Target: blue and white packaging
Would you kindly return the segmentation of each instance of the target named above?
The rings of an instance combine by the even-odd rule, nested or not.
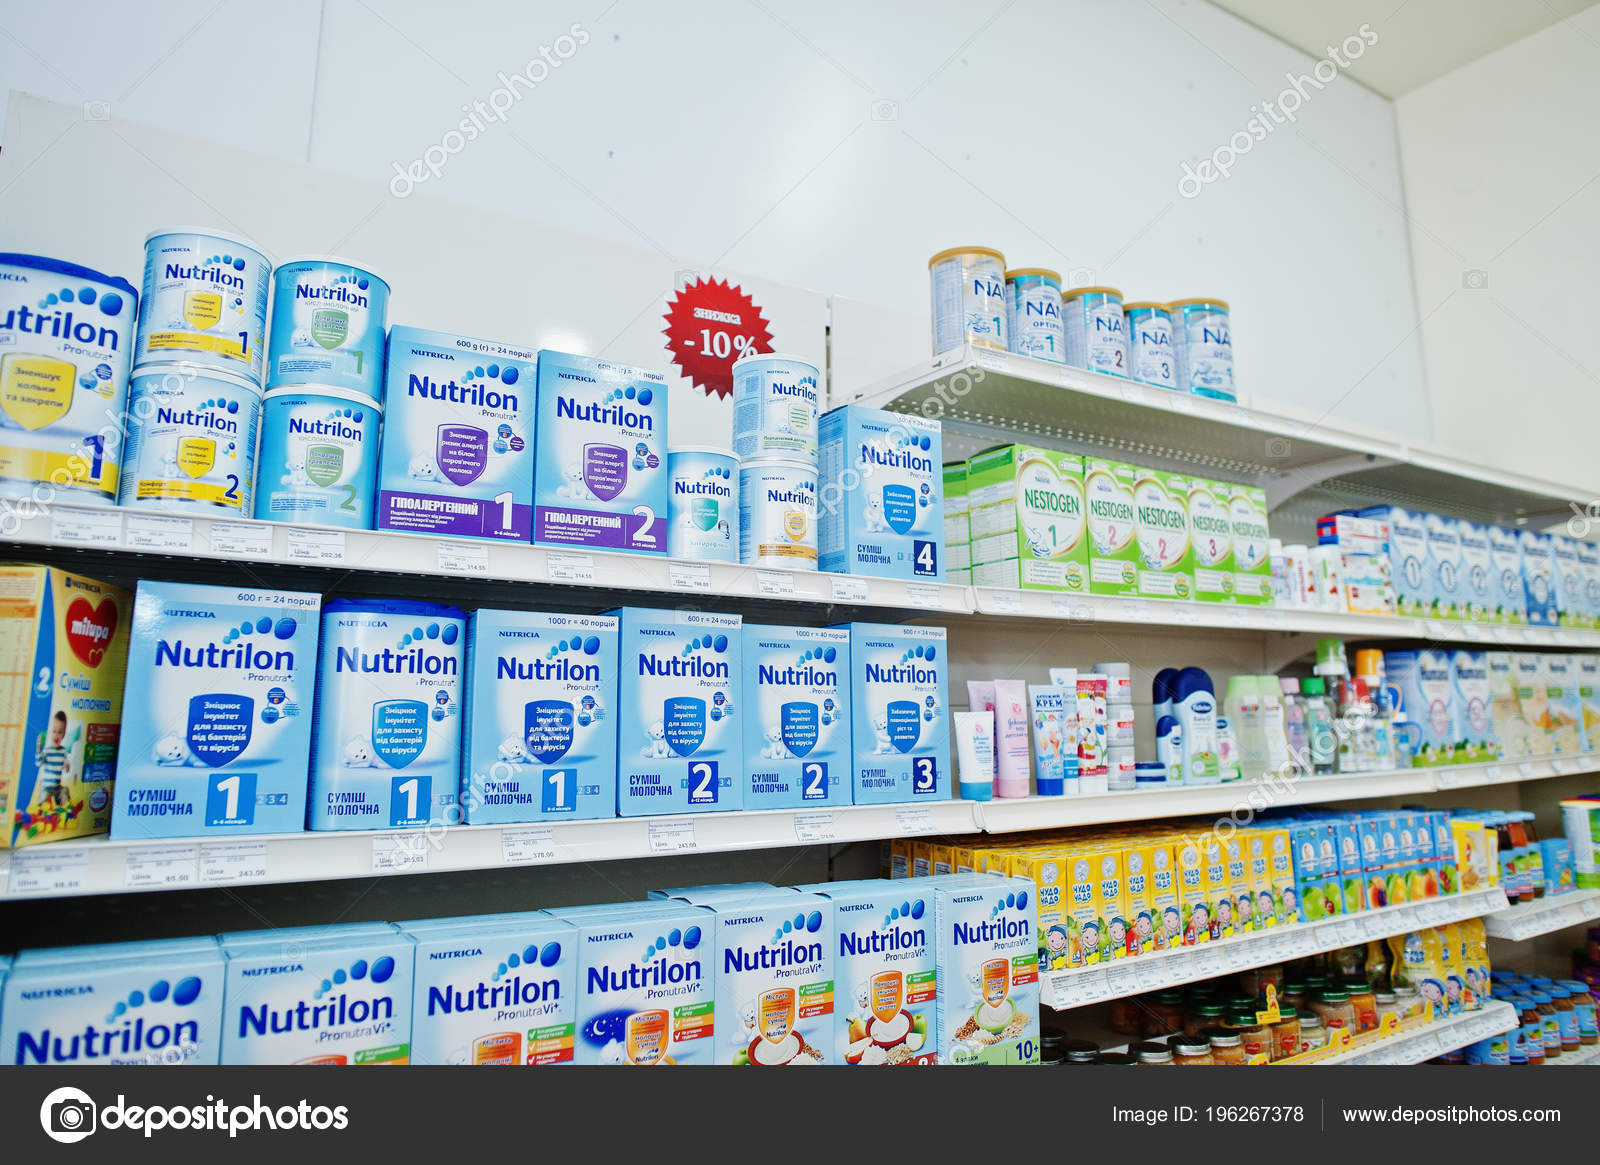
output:
[[[148,365],[136,370],[129,381],[127,431],[118,496],[118,505],[225,518],[252,515],[256,470],[257,437],[262,408],[261,394],[249,379],[191,364]]]
[[[1461,593],[1461,544],[1456,519],[1430,513],[1424,516],[1430,566],[1430,585],[1432,596],[1432,613],[1436,618],[1449,619],[1464,617],[1460,611]]]
[[[741,539],[740,460],[726,450],[702,446],[679,446],[669,451],[668,553],[673,557],[711,560],[736,563],[740,560]]]
[[[410,1063],[414,941],[393,927],[327,927],[288,939],[274,931],[222,936],[222,952],[226,959],[226,984],[221,1063],[229,1065],[370,1065]]]
[[[947,692],[948,660],[945,628],[928,626],[850,623],[850,637],[853,803],[858,804],[940,801],[950,798],[951,772]]]
[[[253,515],[258,519],[325,525],[364,530],[372,528],[380,447],[382,406],[350,390],[314,387],[273,390],[263,398],[260,448],[256,466],[257,485]]]
[[[743,809],[750,810],[849,805],[851,798],[851,753],[849,635],[847,628],[783,627],[747,624],[743,628],[743,749],[747,774]]]
[[[608,613],[621,617],[617,727],[617,808],[620,816],[736,810],[743,808],[744,772],[743,740],[734,705],[741,701],[741,617],[736,615],[626,607]]]
[[[818,568],[823,571],[925,581],[945,580],[941,429],[938,422],[909,414],[891,413],[858,405],[845,405],[825,413],[819,424],[818,501]]]
[[[538,354],[538,436],[534,483],[534,543],[655,554],[667,554],[668,477],[668,387],[664,375],[603,360],[545,350]]]
[[[1555,573],[1559,625],[1567,627],[1587,627],[1591,625],[1590,612],[1587,601],[1587,583],[1577,540],[1560,534],[1551,534],[1549,538]]]
[[[374,400],[381,399],[384,382],[384,356],[389,284],[371,270],[335,256],[311,255],[286,258],[274,272],[266,373],[266,388],[305,384],[331,385],[354,390]]]
[[[613,616],[550,614],[481,609],[472,615],[467,644],[467,723],[461,794],[466,821],[474,825],[615,817],[619,620]]]
[[[415,942],[410,1063],[421,1065],[513,1066],[565,1064],[573,1062],[576,1007],[576,931],[572,926],[539,912],[530,912],[520,919],[451,919],[398,924],[400,931]]]
[[[817,455],[817,423],[821,408],[821,376],[817,367],[798,357],[774,354],[749,355],[734,362],[731,371],[734,384],[733,452],[741,459],[770,457],[814,461]]]
[[[460,765],[466,616],[460,609],[412,600],[337,600],[331,601],[323,611],[307,828],[315,831],[400,829],[447,823],[458,798]]]
[[[1517,532],[1523,567],[1523,583],[1526,600],[1527,624],[1537,626],[1556,626],[1559,622],[1559,607],[1558,584],[1550,536],[1533,530],[1521,529]]]
[[[1492,618],[1496,621],[1509,624],[1522,624],[1527,622],[1527,596],[1524,582],[1520,539],[1516,530],[1491,525],[1487,530],[1490,550],[1491,568]]]
[[[1084,287],[1064,290],[1062,294],[1062,323],[1065,345],[1065,364],[1107,375],[1124,376],[1128,374],[1128,349],[1126,325],[1121,292],[1108,287]]]
[[[1384,652],[1387,684],[1397,697],[1397,721],[1406,721],[1418,727],[1407,735],[1414,763],[1417,767],[1454,763],[1457,745],[1463,738],[1455,695],[1451,657],[1448,652],[1431,650],[1408,650]]]
[[[1385,505],[1359,510],[1358,517],[1384,521],[1388,527],[1388,549],[1391,576],[1396,590],[1398,615],[1421,616],[1432,614],[1434,594],[1428,536],[1424,515],[1398,507]]]
[[[269,257],[251,239],[203,227],[175,227],[152,232],[145,239],[145,261],[134,366],[177,360],[233,372],[260,386],[263,375],[267,314],[272,265]]]
[[[0,967],[4,998],[0,1006],[0,1063],[12,1065],[214,1065],[220,1062],[224,984],[222,956],[214,939],[198,938],[33,950],[20,955],[8,971]]]
[[[1600,627],[1600,544],[1586,540],[1576,540],[1587,623],[1588,627]]]
[[[1173,326],[1174,350],[1178,366],[1178,391],[1228,401],[1236,400],[1229,306],[1221,300],[1200,298],[1173,301],[1169,304]]]
[[[308,764],[321,601],[320,594],[144,581],[137,588],[129,652],[129,682],[125,694],[111,830],[112,840],[298,832],[305,828]]]
[[[1459,577],[1458,614],[1460,618],[1476,622],[1493,621],[1495,606],[1493,572],[1494,566],[1490,547],[1488,526],[1458,518],[1457,525],[1461,553]]]
[[[376,528],[526,542],[531,534],[535,435],[535,354],[532,350],[487,340],[398,326],[390,330]]]

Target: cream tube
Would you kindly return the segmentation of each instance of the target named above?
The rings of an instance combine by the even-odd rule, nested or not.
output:
[[[987,801],[993,798],[995,744],[993,710],[983,711],[957,711],[953,713],[957,750],[959,796],[964,800]]]
[[[996,712],[995,682],[991,681],[976,681],[968,680],[967,684],[968,698],[968,710],[975,712]],[[992,752],[990,762],[991,773],[997,766],[998,762],[997,756]],[[992,747],[995,741],[995,733],[992,725],[989,737]],[[998,723],[997,715],[994,722]]]
[[[995,796],[1003,798],[1021,798],[1030,795],[1031,751],[1029,739],[1030,719],[1025,682],[1021,680],[998,680],[994,682],[995,696],[995,733],[997,758]]]
[[[1053,684],[1028,686],[1032,720],[1036,792],[1041,796],[1062,796],[1065,792],[1065,775],[1063,742],[1069,739],[1064,731],[1065,697],[1063,688]],[[1076,758],[1074,754],[1073,773],[1076,777]]]

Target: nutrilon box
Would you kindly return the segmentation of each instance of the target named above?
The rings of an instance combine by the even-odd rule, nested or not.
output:
[[[948,800],[951,786],[947,689],[948,665],[946,633],[943,627],[849,623],[850,642],[853,797],[855,805]]]
[[[1139,552],[1134,492],[1141,469],[1126,463],[1090,458],[1084,464],[1084,481],[1089,539],[1090,589],[1092,593],[1117,596],[1137,596],[1139,592]]]
[[[966,469],[967,501],[973,566],[1016,560],[1017,585],[1024,589],[1064,590],[1080,593],[1088,591],[1089,559],[1083,484],[1083,460],[1078,455],[1020,445],[1005,445],[979,453],[968,460]]]
[[[132,600],[127,591],[86,577],[45,566],[13,565],[0,567],[0,675],[11,677],[0,689],[0,850],[106,832],[111,818],[113,782],[118,751]]]
[[[1228,508],[1231,525],[1234,590],[1238,603],[1264,605],[1272,602],[1267,499],[1263,488],[1256,486],[1234,484],[1228,487]]]
[[[1038,957],[1032,884],[1022,879],[984,875],[953,875],[928,885],[935,903],[936,963],[940,971],[936,1031],[938,1061],[942,1064],[1038,1064],[1040,1044]]]
[[[670,481],[668,458],[668,387],[663,374],[598,359],[545,350],[538,355],[538,443],[533,471],[534,515],[533,541],[540,544],[666,555]]]
[[[823,571],[925,581],[945,580],[942,447],[940,423],[910,414],[890,413],[857,405],[844,405],[823,414],[818,426],[818,568]]]
[[[751,624],[743,627],[742,733],[746,780],[744,810],[815,807],[849,804],[852,792],[851,755],[849,632],[846,628],[783,627]]]

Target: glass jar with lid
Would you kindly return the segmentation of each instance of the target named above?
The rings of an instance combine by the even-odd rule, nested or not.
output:
[[[1344,987],[1356,1017],[1352,1035],[1376,1030],[1379,1022],[1377,1003],[1373,990],[1366,981],[1357,979],[1345,981]]]
[[[1166,1043],[1148,1041],[1134,1043],[1129,1046],[1129,1052],[1137,1056],[1140,1065],[1155,1065],[1170,1066],[1173,1062],[1173,1053]]]
[[[1138,1065],[1138,1056],[1129,1053],[1115,1052],[1100,1052],[1094,1062],[1099,1065],[1124,1066]]]
[[[1219,1003],[1208,1001],[1196,1002],[1191,1000],[1187,1007],[1184,1027],[1186,1035],[1202,1035],[1205,1029],[1221,1025],[1225,1014],[1223,1006]]]
[[[1310,1002],[1310,1007],[1321,1019],[1330,1041],[1337,1037],[1333,1034],[1341,1028],[1353,1036],[1356,1032],[1356,1011],[1346,990],[1329,986],[1318,992]]]
[[[1327,1040],[1327,1036],[1319,1014],[1313,1010],[1308,1009],[1298,1012],[1298,1021],[1301,1051],[1306,1052],[1325,1047]]]
[[[1301,1009],[1306,1002],[1308,992],[1303,981],[1287,979],[1279,993],[1280,1005]]]
[[[1236,1010],[1230,1013],[1227,1026],[1240,1036],[1246,1059],[1258,1055],[1271,1055],[1271,1036],[1267,1026],[1258,1021],[1254,1008],[1247,1010]]]
[[[1122,1035],[1138,1037],[1142,1030],[1142,1019],[1141,1010],[1134,998],[1124,996],[1111,999],[1107,1005],[1107,1023],[1112,1030]]]
[[[1210,1041],[1203,1036],[1177,1035],[1168,1040],[1168,1046],[1172,1052],[1174,1066],[1211,1066],[1214,1062],[1211,1055]]]
[[[1543,1031],[1543,1018],[1531,997],[1527,995],[1515,995],[1508,1001],[1518,1012],[1519,1026],[1517,1033],[1517,1044],[1522,1053],[1521,1061],[1530,1066],[1542,1066],[1545,1062]]]
[[[1559,1038],[1563,1054],[1570,1054],[1577,1051],[1581,1045],[1577,1012],[1571,1001],[1571,993],[1565,988],[1552,983],[1545,988],[1546,994],[1550,995],[1556,1014]]]
[[[1374,997],[1380,1030],[1384,1021],[1384,1016],[1393,1015],[1398,1024],[1400,1017],[1397,996],[1393,990],[1373,990]]]
[[[1559,980],[1559,985],[1569,991],[1572,1003],[1577,1014],[1580,1037],[1580,1043],[1584,1045],[1593,1045],[1600,1042],[1600,1030],[1597,1026],[1596,1001],[1587,984],[1581,980]]]
[[[1561,1045],[1558,1022],[1553,1001],[1550,995],[1540,990],[1530,991],[1530,996],[1541,1016],[1543,1046],[1547,1062],[1561,1056]]]
[[[1247,1062],[1242,1040],[1238,1032],[1232,1029],[1221,1027],[1212,1027],[1206,1029],[1203,1033],[1210,1043],[1212,1060],[1215,1065],[1242,1066]]]
[[[1298,1054],[1301,1050],[1300,1018],[1297,1009],[1280,1005],[1280,1018],[1270,1025],[1272,1044],[1271,1058],[1276,1061]]]
[[[1179,990],[1161,991],[1145,1000],[1146,1005],[1143,1014],[1143,1036],[1170,1035],[1184,1031],[1185,1010],[1183,993]]]
[[[1063,1056],[1065,1065],[1095,1064],[1099,1049],[1098,1045],[1091,1041],[1076,1039],[1070,1039],[1063,1042]]]

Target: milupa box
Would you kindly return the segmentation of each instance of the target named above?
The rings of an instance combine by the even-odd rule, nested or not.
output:
[[[707,895],[701,899],[690,889],[688,899],[712,911],[712,952],[716,962],[715,1009],[719,1018],[714,1063],[769,1066],[839,1063],[834,1032],[834,905],[830,899],[787,889]]]
[[[1430,564],[1430,583],[1432,595],[1432,615],[1442,619],[1454,619],[1462,617],[1460,609],[1462,592],[1461,578],[1462,554],[1457,519],[1429,513],[1424,518]]]
[[[1194,598],[1193,555],[1188,504],[1189,480],[1187,476],[1142,468],[1137,475],[1134,486],[1134,508],[1138,554],[1138,594],[1145,597],[1185,600]]]
[[[1515,530],[1490,525],[1487,530],[1490,553],[1490,616],[1493,621],[1508,624],[1523,624],[1527,622],[1527,598],[1524,584],[1520,537]]]
[[[1450,656],[1447,652],[1431,650],[1386,651],[1385,660],[1389,684],[1399,693],[1399,705],[1407,720],[1419,726],[1413,754],[1413,765],[1428,766],[1453,763],[1461,735]]]
[[[819,421],[818,568],[822,571],[941,582],[945,579],[942,447],[940,423],[910,414],[890,413],[857,405],[844,405],[826,412]]]
[[[1555,570],[1559,625],[1567,627],[1590,627],[1593,623],[1587,599],[1587,582],[1577,540],[1563,535],[1550,535],[1551,552]]]
[[[740,615],[625,607],[607,613],[620,617],[617,743],[617,803],[620,816],[737,810],[743,808],[744,772],[743,738],[734,710],[742,682]]]
[[[1524,591],[1526,598],[1527,623],[1536,626],[1558,626],[1560,602],[1557,591],[1558,582],[1550,536],[1533,530],[1523,529],[1517,532],[1522,558]]]
[[[1090,591],[1095,594],[1136,597],[1139,593],[1139,552],[1134,491],[1141,469],[1129,464],[1088,457],[1084,464],[1084,481],[1089,539]]]
[[[1188,483],[1187,503],[1192,541],[1192,563],[1195,598],[1202,602],[1237,603],[1251,601],[1240,597],[1234,567],[1231,503],[1232,485],[1191,476]],[[1268,579],[1270,584],[1270,561]]]
[[[466,822],[480,824],[604,818],[616,816],[616,781],[619,620],[613,616],[552,614],[480,609],[471,616],[467,639],[467,703],[461,795]]]
[[[1428,532],[1423,515],[1394,506],[1378,506],[1359,511],[1359,517],[1378,519],[1387,523],[1389,532],[1388,551],[1392,578],[1396,593],[1398,614],[1406,616],[1425,616],[1433,613],[1432,567],[1429,552]]]
[[[1035,1064],[1039,1062],[1040,1040],[1038,957],[1032,884],[1024,879],[986,875],[955,875],[930,883],[935,908],[936,962],[940,972],[936,1032],[938,1062],[942,1064]]]
[[[1080,456],[1022,445],[1005,445],[979,453],[968,460],[966,474],[973,563],[979,565],[1016,559],[1019,586],[1024,589],[1065,590],[1084,594],[1088,591],[1089,564],[1083,484],[1083,462]]]
[[[319,594],[141,581],[135,597],[127,670],[139,680],[126,686],[111,831],[113,839],[296,832],[305,829],[309,747],[317,665],[321,599]]]
[[[853,774],[853,803],[874,804],[948,800],[951,786],[947,692],[948,672],[946,632],[942,627],[849,623],[850,644]]]
[[[450,535],[527,542],[531,530],[534,438],[535,353],[515,346],[446,333],[397,326],[389,330],[376,528],[436,535]]]
[[[1272,597],[1267,498],[1263,488],[1256,486],[1233,484],[1228,487],[1228,509],[1231,526],[1234,591],[1239,603],[1251,605],[1271,605]]]
[[[742,735],[746,782],[742,807],[747,810],[822,807],[851,803],[851,756],[849,632],[846,628],[783,627],[747,624],[743,628]]]
[[[410,1063],[414,952],[412,939],[392,927],[331,927],[316,933],[288,938],[274,930],[222,936],[222,949],[227,963],[221,1063],[230,1065],[269,1064],[372,1065]]]
[[[1460,547],[1458,614],[1460,618],[1476,622],[1493,621],[1495,604],[1494,565],[1490,547],[1489,527],[1460,518],[1457,524]]]
[[[411,1063],[422,1065],[548,1065],[573,1063],[576,1008],[576,931],[572,926],[537,911],[519,920],[460,918],[399,924],[401,931],[414,942]]]
[[[538,439],[534,470],[533,541],[539,544],[666,555],[670,481],[668,462],[668,386],[663,374],[598,359],[545,350],[538,354]]]
[[[0,968],[3,1000],[0,1004],[0,1063],[11,1065],[217,1065],[221,1058],[224,984],[222,955],[214,938],[198,938],[30,950]]]
[[[907,1065],[935,1063],[937,972],[933,934],[935,913],[927,885],[899,886],[881,878],[800,886],[799,890],[830,899],[834,913],[834,1038],[838,1062],[854,1065]]]

